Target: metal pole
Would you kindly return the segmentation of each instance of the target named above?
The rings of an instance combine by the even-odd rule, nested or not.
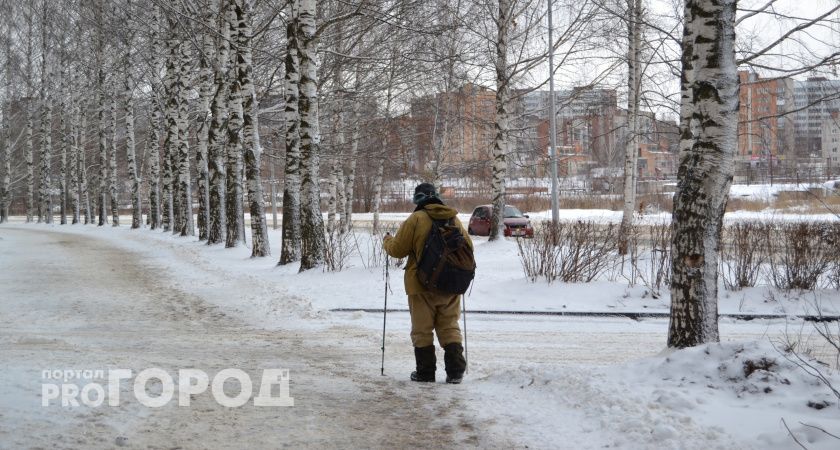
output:
[[[381,375],[384,376],[385,343],[386,324],[387,312],[387,299],[388,295],[389,273],[389,261],[387,255],[385,258],[385,291],[384,296],[383,319],[382,346],[381,347],[382,352],[381,367]]]
[[[553,72],[554,68],[553,27],[553,16],[552,4],[553,0],[547,0],[548,32],[549,54],[548,58],[549,64],[549,114],[550,134],[549,138],[550,142],[551,176],[551,196],[552,218],[552,224],[556,226],[559,220],[558,181],[557,166],[556,135],[556,124],[555,101]]]

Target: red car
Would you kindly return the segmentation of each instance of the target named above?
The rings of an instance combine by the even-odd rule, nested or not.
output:
[[[534,231],[528,216],[523,214],[515,207],[510,205],[506,205],[503,219],[504,227],[504,236],[523,237],[532,238]],[[475,208],[470,219],[468,229],[469,234],[481,236],[489,236],[490,224],[493,209],[493,205],[483,205]]]

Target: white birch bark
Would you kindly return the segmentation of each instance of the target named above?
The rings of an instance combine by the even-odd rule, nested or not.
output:
[[[142,205],[140,183],[140,175],[137,162],[135,144],[133,89],[129,73],[130,65],[130,57],[128,54],[126,58],[124,82],[124,91],[123,95],[124,99],[125,129],[125,144],[128,174],[131,186],[132,221],[131,228],[137,229],[142,227]]]
[[[301,206],[300,125],[299,100],[300,62],[298,34],[299,20],[297,9],[297,2],[289,2],[290,13],[286,31],[287,43],[287,50],[285,60],[284,90],[285,110],[285,156],[281,256],[278,264],[283,265],[299,261],[301,257]]]
[[[327,215],[326,230],[328,235],[333,235],[337,228],[336,217],[337,189],[337,182],[338,178],[336,172],[338,165],[338,158],[334,156],[330,160],[329,171],[328,188]]]
[[[96,30],[97,36],[96,40],[95,59],[97,74],[97,83],[96,87],[98,119],[99,167],[99,185],[97,210],[99,218],[97,225],[104,226],[107,222],[107,207],[108,175],[107,171],[108,161],[106,134],[105,101],[105,82],[106,78],[104,64],[104,40],[103,5],[98,2],[96,10]]]
[[[26,138],[24,156],[26,167],[26,183],[27,187],[26,206],[27,211],[26,218],[27,223],[33,222],[35,214],[35,187],[36,181],[34,171],[34,166],[33,155],[34,151],[33,136],[33,120],[31,111],[27,111],[27,124],[25,132]]]
[[[70,168],[69,172],[70,182],[70,193],[72,212],[71,224],[79,224],[81,216],[81,173],[79,165],[79,155],[81,147],[79,140],[81,108],[81,99],[74,93],[71,97],[70,115],[71,119],[70,131],[69,135],[70,139]],[[72,90],[79,89],[78,76],[73,76]]]
[[[42,111],[40,132],[41,144],[41,161],[38,207],[38,222],[43,221],[48,224],[52,223],[51,169],[52,149],[51,135],[52,131],[52,105],[50,79],[50,73],[51,67],[49,63],[49,29],[50,29],[48,20],[49,14],[47,5],[43,3],[42,8],[41,33],[41,56],[42,60],[41,71],[41,93],[40,98]]]
[[[60,111],[59,128],[61,135],[61,147],[59,185],[60,217],[60,224],[63,225],[67,224],[68,176],[68,154],[70,151],[70,132],[68,132],[69,121],[67,121],[68,111],[68,106],[66,101],[68,88],[66,79],[67,75],[65,68],[66,66],[66,58],[62,57],[60,73],[61,84],[60,95]],[[64,54],[62,49],[62,56]]]
[[[230,75],[227,106],[228,112],[226,157],[226,221],[227,227],[225,245],[227,249],[245,243],[242,175],[243,164],[242,157],[242,144],[241,135],[243,122],[242,91],[240,80],[236,73],[239,48],[237,37],[238,29],[235,0],[229,0],[226,17],[232,43],[232,49],[229,56],[231,76]]]
[[[11,128],[9,124],[9,114],[10,110],[7,100],[3,105],[4,109],[2,126],[3,140],[2,160],[3,174],[2,180],[0,180],[0,193],[2,193],[2,198],[0,198],[0,223],[4,223],[8,221],[9,213],[9,207],[12,197],[10,188],[11,184],[11,149],[12,145],[11,140]]]
[[[177,193],[179,197],[178,204],[180,208],[178,219],[178,227],[176,231],[182,236],[194,236],[195,232],[192,203],[190,154],[188,130],[189,124],[189,110],[188,86],[190,79],[189,74],[192,57],[190,44],[180,44],[178,48],[178,64],[175,89],[177,114],[176,119],[177,129],[178,185]]]
[[[51,169],[52,147],[51,137],[52,121],[52,114],[51,99],[45,97],[44,99],[40,133],[41,137],[41,165],[40,176],[41,176],[39,193],[38,222],[42,221],[51,225],[53,216],[52,211],[51,180]]]
[[[118,95],[116,82],[114,83],[111,94],[111,120],[109,126],[109,134],[111,138],[111,142],[109,156],[109,179],[108,183],[109,197],[112,219],[112,227],[119,227],[119,205],[117,187],[117,104],[116,100]]]
[[[718,260],[723,217],[733,173],[733,155],[736,147],[739,100],[739,86],[734,52],[735,36],[736,0],[722,0],[715,2],[696,0],[686,0],[684,16],[680,122],[680,162],[672,223],[671,315],[668,338],[668,347],[683,348],[719,340],[717,297]]]
[[[319,169],[320,165],[320,133],[318,119],[318,76],[317,71],[316,0],[299,0],[299,17],[298,40],[300,52],[300,90],[299,109],[300,113],[301,181],[301,271],[312,269],[320,266],[324,263],[326,245],[323,220],[320,205]]]
[[[260,145],[259,130],[259,107],[257,101],[255,88],[252,78],[252,64],[251,37],[252,33],[250,0],[238,0],[236,12],[238,24],[238,48],[237,69],[243,93],[242,101],[243,117],[243,154],[246,172],[248,197],[252,237],[252,257],[264,257],[270,255],[270,250],[265,213],[265,203],[262,192],[260,162],[262,149]]]
[[[202,33],[202,51],[199,62],[199,106],[197,138],[196,165],[198,177],[197,183],[199,208],[197,216],[197,224],[199,235],[199,240],[206,240],[208,236],[209,218],[210,213],[209,206],[209,179],[208,156],[208,135],[211,122],[211,114],[210,105],[213,94],[213,66],[210,60],[215,57],[215,49],[212,31],[217,30],[216,21],[217,13],[211,4],[205,16],[205,29]]]
[[[162,225],[163,231],[177,233],[177,216],[179,209],[176,204],[178,200],[176,189],[177,159],[178,122],[177,117],[177,96],[175,92],[178,52],[179,43],[174,34],[174,29],[177,25],[177,21],[169,19],[170,33],[166,41],[167,53],[164,81],[164,132],[162,178],[162,194],[163,198]]]
[[[373,235],[378,235],[380,232],[380,217],[382,198],[384,167],[384,158],[379,158],[375,177],[373,183],[374,192],[373,193],[373,205],[372,210],[373,214],[372,231]],[[385,139],[383,144],[385,144],[387,149],[387,139]]]
[[[226,75],[229,59],[230,33],[226,18],[227,12],[227,1],[219,11],[218,38],[214,63],[214,92],[210,110],[211,120],[208,132],[207,157],[209,184],[209,218],[207,242],[208,246],[226,241],[226,177],[224,135],[224,125],[227,120],[227,108],[228,84]]]
[[[636,189],[638,170],[639,112],[641,85],[641,54],[642,0],[627,0],[628,46],[627,62],[628,74],[627,139],[625,151],[624,178],[624,195],[623,212],[619,232],[619,254],[627,254],[628,238],[632,231],[636,199]]]
[[[159,77],[160,73],[159,60],[160,44],[159,39],[160,19],[157,5],[151,5],[152,13],[150,39],[150,53],[151,69],[150,84],[151,88],[150,97],[151,108],[149,122],[149,136],[147,141],[149,164],[149,225],[152,230],[158,229],[162,225],[160,181],[161,172],[160,167],[160,118],[161,114],[160,103],[160,86]]]
[[[149,161],[149,219],[150,229],[154,230],[161,227],[161,204],[160,179],[161,175],[160,160],[160,109],[158,105],[158,99],[155,93],[155,87],[152,87],[152,110],[150,115],[149,136],[147,145],[149,149],[148,157]]]
[[[84,214],[84,224],[92,224],[95,222],[94,218],[95,214],[91,202],[90,188],[87,173],[87,160],[86,143],[87,135],[86,131],[87,127],[87,119],[88,105],[87,101],[82,101],[80,107],[80,120],[78,144],[78,159],[79,189],[79,193],[82,203]]]
[[[2,128],[3,148],[0,154],[3,176],[0,180],[0,223],[8,222],[10,204],[12,199],[11,188],[11,150],[12,146],[10,121],[11,107],[10,101],[11,97],[9,90],[11,85],[11,71],[12,69],[11,58],[6,57],[4,68],[4,80],[3,101],[0,105],[3,108],[2,113]],[[12,39],[5,39],[5,55],[11,55],[11,45]],[[4,20],[4,30],[9,36],[11,29],[11,20]]]
[[[491,183],[493,211],[490,228],[489,240],[493,241],[499,238],[500,229],[503,225],[503,220],[506,190],[507,162],[507,155],[509,146],[510,110],[509,87],[510,80],[509,69],[507,61],[508,38],[512,21],[511,13],[512,7],[510,0],[499,0],[499,13],[497,21],[496,59],[495,63],[497,87],[496,98],[495,136],[493,149],[492,178]]]
[[[345,187],[345,216],[343,220],[344,225],[342,231],[349,231],[352,227],[352,218],[354,199],[354,195],[358,150],[358,145],[360,137],[360,112],[361,102],[357,99],[353,102],[352,111],[352,128],[351,139],[348,158],[349,164]],[[355,83],[354,92],[356,96],[360,92],[362,83],[362,78],[358,69],[355,74]]]

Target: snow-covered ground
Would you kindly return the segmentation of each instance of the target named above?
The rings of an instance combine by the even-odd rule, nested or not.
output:
[[[382,308],[386,286],[383,267],[371,265],[371,251],[379,244],[362,232],[347,245],[353,251],[343,272],[297,272],[296,267],[276,267],[276,258],[251,259],[247,248],[226,249],[158,232],[107,227],[12,224],[0,226],[0,438],[1,448],[45,447],[266,448],[280,447],[377,448],[479,446],[497,448],[798,448],[787,429],[808,448],[838,448],[840,442],[821,430],[840,436],[838,397],[778,352],[785,335],[805,338],[799,349],[828,354],[809,323],[793,320],[721,321],[722,343],[674,352],[664,350],[668,320],[472,314],[467,317],[470,370],[463,385],[418,385],[405,381],[413,363],[406,312],[388,314],[384,378],[380,374],[382,314],[329,311],[338,308]],[[41,371],[49,369],[142,369],[156,366],[173,373],[182,368],[197,368],[212,373],[231,366],[255,375],[261,368],[289,368],[295,406],[223,408],[206,395],[198,395],[190,407],[147,408],[137,403],[127,388],[119,407],[41,407]],[[478,276],[466,301],[468,309],[607,312],[668,311],[668,296],[653,300],[642,287],[628,287],[626,283],[535,284],[525,281],[513,241],[490,243],[477,238]],[[834,290],[785,296],[762,287],[736,293],[722,292],[721,311],[794,314],[813,298],[831,311],[837,311],[840,297]],[[388,308],[406,308],[401,270],[391,268]],[[278,249],[279,233],[270,233],[274,250]],[[829,375],[835,387],[840,386],[840,377]],[[404,215],[394,214],[385,219],[399,221]]]

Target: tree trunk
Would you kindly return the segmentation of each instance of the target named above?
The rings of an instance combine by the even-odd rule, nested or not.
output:
[[[193,217],[191,182],[190,154],[188,130],[189,122],[189,103],[188,94],[189,74],[191,57],[190,46],[185,44],[179,44],[178,55],[175,92],[176,100],[176,109],[178,169],[178,191],[180,211],[178,215],[179,219],[177,231],[183,236],[194,236],[195,232]]]
[[[345,197],[345,217],[343,220],[344,226],[343,231],[349,231],[352,227],[352,218],[354,198],[355,181],[359,140],[360,136],[360,112],[361,102],[355,99],[352,109],[352,130],[349,157],[349,165],[345,188],[346,192]],[[357,69],[355,76],[355,85],[354,92],[357,96],[361,88],[361,77]]]
[[[624,200],[622,220],[620,225],[618,250],[620,255],[627,254],[628,248],[628,238],[632,232],[636,200],[636,181],[638,173],[639,112],[641,85],[641,6],[642,0],[627,0],[628,44],[627,60],[628,64],[628,86],[627,139],[625,151],[624,180]]]
[[[282,226],[282,233],[281,256],[278,264],[283,265],[298,261],[301,257],[301,212],[300,131],[299,95],[300,89],[300,61],[298,35],[299,19],[297,11],[297,2],[290,2],[290,12],[287,27],[287,50],[285,60],[284,92],[285,100],[285,157]]]
[[[11,128],[9,122],[10,107],[7,99],[3,99],[5,100],[2,106],[4,108],[2,128],[3,138],[2,162],[3,172],[3,177],[0,181],[0,193],[2,193],[2,197],[0,197],[0,223],[4,223],[8,221],[9,213],[9,207],[12,197],[10,188],[11,184]],[[4,95],[8,96],[8,93]]]
[[[27,110],[27,118],[25,152],[25,161],[27,169],[26,183],[27,185],[27,195],[26,199],[27,203],[27,213],[26,222],[30,223],[33,221],[35,213],[35,205],[34,196],[36,179],[35,181],[33,154],[34,150],[33,143],[33,121],[31,112]]]
[[[68,106],[65,100],[67,94],[66,69],[65,71],[66,60],[62,57],[61,74],[60,72],[61,82],[60,122],[59,129],[61,133],[61,149],[59,186],[60,196],[60,225],[67,225],[68,174],[68,153],[70,152],[69,145],[70,133],[67,128],[69,124],[67,120],[68,112]]]
[[[70,189],[72,213],[71,224],[79,224],[81,216],[81,173],[79,165],[80,158],[81,144],[79,141],[81,106],[81,99],[74,95],[71,99],[71,110],[70,151],[70,169],[69,173],[70,181]],[[79,85],[77,81],[77,77],[74,76],[74,81],[72,89],[77,89]]]
[[[373,183],[374,192],[373,193],[373,211],[372,234],[377,235],[380,233],[380,215],[382,199],[384,166],[384,158],[379,158],[375,177]],[[383,148],[387,149],[387,138],[385,140]]]
[[[209,60],[215,56],[215,49],[212,31],[216,30],[216,15],[215,8],[211,7],[207,12],[205,18],[205,25],[207,29],[202,32],[202,40],[203,44],[201,56],[199,62],[199,108],[197,137],[196,166],[198,177],[197,183],[198,193],[198,205],[197,224],[199,235],[199,240],[207,240],[210,214],[209,205],[208,135],[211,122],[211,114],[210,105],[213,94],[213,68]]]
[[[717,2],[686,0],[683,42],[680,124],[680,160],[677,189],[675,193],[672,226],[671,316],[668,339],[668,347],[683,348],[719,340],[717,299],[718,257],[723,217],[733,173],[733,156],[736,146],[739,101],[737,69],[734,50],[735,34],[736,0],[721,0]]]
[[[224,126],[227,120],[227,108],[228,84],[226,74],[226,69],[229,59],[230,33],[226,18],[228,6],[224,5],[219,13],[222,19],[217,30],[219,35],[214,64],[214,92],[210,111],[211,121],[209,126],[207,147],[208,155],[207,159],[209,184],[208,205],[209,210],[207,244],[211,245],[220,243],[226,240],[226,174],[225,167]]]
[[[52,224],[52,219],[51,170],[52,147],[51,140],[52,118],[52,109],[49,98],[45,98],[44,101],[40,133],[42,146],[41,157],[41,177],[39,194],[38,221],[42,220],[48,224]]]
[[[104,226],[107,222],[107,204],[108,178],[107,169],[108,161],[106,137],[105,97],[105,79],[106,81],[104,54],[104,29],[103,16],[104,12],[102,3],[98,2],[96,6],[96,15],[97,37],[95,53],[95,59],[97,74],[97,83],[96,87],[98,119],[99,171],[99,185],[97,210],[99,218],[98,221],[98,226]]]
[[[180,211],[179,200],[176,187],[178,144],[178,113],[176,88],[177,80],[177,66],[179,43],[174,34],[174,29],[178,26],[176,21],[169,17],[170,34],[166,42],[167,54],[164,81],[164,124],[165,136],[163,146],[163,164],[162,185],[164,206],[163,211],[163,230],[178,233],[178,215]]]
[[[493,241],[499,239],[499,232],[503,224],[506,191],[507,161],[506,161],[509,145],[509,123],[510,119],[509,102],[510,77],[507,61],[507,50],[509,29],[512,21],[510,0],[499,0],[499,14],[497,26],[496,59],[495,63],[497,88],[496,97],[495,137],[493,151],[492,176],[491,182],[493,211],[489,233],[489,240]]]
[[[149,152],[149,220],[150,229],[155,230],[161,226],[160,173],[160,118],[161,114],[160,105],[160,92],[158,55],[160,47],[158,31],[160,27],[158,8],[155,4],[151,5],[152,11],[150,46],[151,73],[150,78],[151,91],[150,96],[151,109],[149,120],[149,134],[147,145]]]
[[[239,50],[239,45],[235,40],[238,34],[235,0],[229,0],[228,10],[226,16],[230,34],[230,38],[237,47],[230,52],[229,58],[231,75],[229,82],[227,135],[228,139],[226,151],[226,197],[227,229],[225,247],[231,248],[245,242],[244,227],[244,212],[242,200],[243,187],[242,182],[242,171],[243,167],[241,134],[243,124],[242,87],[239,79],[236,75],[237,57]]]
[[[270,255],[270,250],[265,213],[265,203],[262,193],[260,163],[261,149],[258,129],[259,125],[258,117],[259,109],[256,97],[256,91],[252,80],[251,31],[251,9],[250,0],[240,0],[237,4],[236,13],[238,25],[238,44],[237,71],[243,93],[242,99],[243,121],[243,145],[252,235],[252,257],[262,257]]]
[[[301,192],[302,196],[301,207],[301,272],[320,266],[324,263],[326,245],[323,220],[321,212],[319,179],[320,167],[320,133],[318,119],[318,76],[317,71],[316,0],[300,0],[298,39],[300,51],[300,98],[299,102],[300,118],[301,162]]]
[[[86,135],[88,105],[86,101],[82,101],[80,107],[80,117],[79,136],[78,140],[79,144],[78,155],[79,194],[81,199],[85,217],[84,224],[94,224],[94,213],[91,204],[89,180],[87,174]]]
[[[137,229],[142,227],[142,204],[140,186],[140,176],[137,164],[135,141],[133,91],[129,74],[129,65],[127,62],[125,66],[126,71],[124,82],[124,97],[126,140],[125,144],[126,148],[126,156],[128,168],[128,176],[131,183],[132,215],[132,229]],[[131,60],[127,56],[126,60]]]
[[[119,204],[117,190],[117,104],[116,100],[117,96],[116,82],[112,91],[110,132],[111,140],[109,159],[109,192],[112,220],[112,227],[119,227]]]

